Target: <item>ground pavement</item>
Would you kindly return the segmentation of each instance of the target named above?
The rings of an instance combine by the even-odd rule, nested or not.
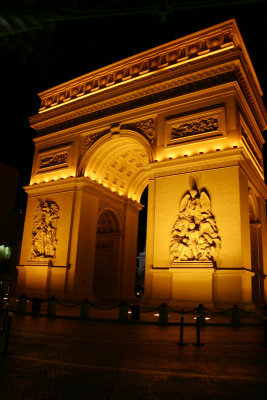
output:
[[[161,326],[155,323],[142,323],[95,320],[90,321],[14,315],[8,350],[14,355],[0,355],[0,400],[52,400],[56,399],[129,400],[177,400],[206,399],[227,400],[265,400],[267,391],[267,348],[263,346],[263,330],[261,325],[242,326],[237,328],[227,326],[207,326],[201,329],[201,341],[205,346],[196,346],[196,331],[194,326],[184,326],[184,341],[189,344],[183,347],[176,344],[179,340],[179,327],[175,325]]]

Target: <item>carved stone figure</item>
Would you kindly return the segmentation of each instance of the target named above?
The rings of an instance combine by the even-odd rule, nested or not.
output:
[[[216,131],[218,130],[218,122],[217,118],[211,117],[204,119],[200,119],[196,121],[189,123],[187,123],[183,124],[176,128],[173,128],[171,134],[171,138],[174,139],[180,138],[197,134],[206,133]]]
[[[221,240],[219,236],[215,219],[211,211],[211,201],[208,193],[203,187],[199,193],[196,183],[194,179],[192,187],[183,197],[180,203],[180,208],[178,217],[172,229],[172,237],[170,247],[170,256],[171,262],[188,261],[215,261],[216,259]]]
[[[122,125],[122,128],[135,130],[143,135],[151,142],[153,141],[155,137],[156,131],[155,121],[151,118],[150,118],[146,120],[143,120],[133,123]]]
[[[57,227],[59,216],[58,217],[59,206],[55,202],[48,200],[44,201],[41,201],[37,208],[36,213],[33,224],[32,237],[32,245],[30,250],[29,259],[31,260],[35,260],[54,259],[56,255],[56,248],[57,242],[56,235]]]

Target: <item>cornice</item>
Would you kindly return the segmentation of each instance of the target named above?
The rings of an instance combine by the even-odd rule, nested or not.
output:
[[[99,196],[99,193],[107,199],[113,200],[115,199],[117,204],[120,204],[125,207],[131,207],[140,210],[143,206],[138,202],[126,196],[122,196],[117,193],[112,191],[101,184],[91,180],[87,177],[82,176],[80,177],[70,177],[65,179],[61,179],[56,181],[51,181],[47,183],[42,183],[30,185],[24,187],[25,192],[27,193],[29,197],[46,196],[52,196],[55,194],[66,192],[71,192],[82,191],[91,195]]]
[[[240,47],[253,76],[259,94],[262,95],[260,86],[235,20],[233,19],[189,35],[149,50],[89,73],[77,78],[40,93],[41,103],[40,112],[43,113],[56,107],[64,107],[64,105],[108,88],[130,81],[148,74],[155,74],[160,70],[179,64],[185,61],[189,62],[197,58],[204,56],[208,56],[221,50],[232,47],[236,48]]]
[[[183,95],[195,91],[222,84],[236,79],[234,73],[236,66],[235,62],[228,65],[221,65],[216,68],[206,70],[178,78],[131,92],[97,103],[91,105],[74,111],[67,114],[63,114],[54,118],[38,123],[32,123],[31,126],[38,132],[38,136],[42,136],[54,132],[72,127],[76,125],[85,123],[132,109],[145,106],[158,101],[163,101],[174,97]]]
[[[39,114],[30,118],[31,125],[37,132],[37,136],[41,136],[82,124],[108,116],[126,111],[131,108],[143,107],[151,102],[159,101],[176,96],[211,86],[217,75],[222,79],[222,75],[230,71],[234,71],[236,76],[231,80],[237,80],[250,105],[261,131],[267,129],[267,113],[261,98],[262,93],[256,75],[237,26],[235,20],[230,20],[223,23],[147,51],[92,72],[40,93],[42,104]]]

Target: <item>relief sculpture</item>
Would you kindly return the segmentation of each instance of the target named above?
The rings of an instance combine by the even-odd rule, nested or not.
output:
[[[206,133],[213,132],[218,130],[218,122],[217,118],[210,117],[205,119],[200,119],[191,123],[186,123],[182,124],[178,127],[172,129],[171,134],[171,139],[176,139],[184,137],[193,135]]]
[[[45,201],[41,201],[37,208],[36,213],[34,220],[32,234],[32,243],[29,257],[31,261],[32,260],[37,260],[54,259],[56,255],[56,248],[57,242],[56,235],[57,227],[59,216],[58,217],[59,206],[55,202],[48,200]]]
[[[184,196],[181,201],[178,217],[172,229],[172,237],[170,247],[170,258],[173,263],[184,261],[216,261],[217,253],[220,246],[221,240],[219,236],[215,218],[211,211],[211,201],[208,193],[203,187],[199,193],[195,180],[191,188]]]

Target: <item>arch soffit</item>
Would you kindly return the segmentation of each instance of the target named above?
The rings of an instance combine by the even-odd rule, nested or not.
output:
[[[249,214],[250,222],[258,222],[259,220],[259,212],[257,200],[256,196],[252,190],[250,187],[248,195],[249,207]]]
[[[82,164],[80,168],[81,172],[81,175],[84,175],[91,157],[96,153],[98,149],[110,141],[115,139],[122,138],[127,138],[133,139],[140,143],[144,147],[147,152],[149,159],[149,163],[153,162],[154,157],[152,147],[148,140],[142,135],[138,132],[133,130],[127,129],[121,129],[118,133],[112,134],[111,132],[107,133],[95,141],[90,147],[87,151],[83,158]]]
[[[147,184],[147,178],[143,170],[144,167],[153,161],[153,152],[152,147],[148,140],[142,135],[135,131],[127,129],[123,129],[116,133],[108,133],[100,138],[90,147],[85,155],[81,168],[81,174],[90,178],[118,193],[139,201],[142,193]],[[136,187],[138,181],[138,190]]]

